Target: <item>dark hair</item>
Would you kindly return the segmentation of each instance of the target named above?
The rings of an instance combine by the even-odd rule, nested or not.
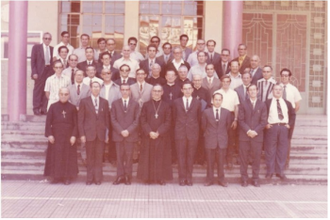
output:
[[[95,71],[96,69],[97,68],[93,65],[86,65],[86,72],[89,67],[93,67]]]
[[[107,55],[110,57],[111,60],[111,53],[110,55],[107,51],[105,52],[104,52],[100,54],[100,58],[103,59],[104,56]]]
[[[170,49],[172,49],[172,45],[168,42],[165,42],[162,46],[163,50],[166,45],[170,45]]]
[[[258,88],[256,84],[251,84],[247,87],[247,91],[249,91],[249,88],[253,86],[255,86],[258,91]]]
[[[207,46],[209,42],[214,42],[214,46],[216,46],[216,41],[215,41],[211,39],[212,40],[208,40],[206,43]]]
[[[86,52],[88,49],[92,49],[92,50],[94,54],[94,48],[90,46],[86,47],[85,50]]]
[[[158,36],[154,36],[150,39],[150,43],[154,38],[157,38],[160,43],[160,38]]]
[[[125,67],[125,66],[129,68],[129,71],[131,71],[131,69],[129,65],[125,64],[124,64],[120,66],[119,69],[120,70],[123,68],[121,67]]]
[[[188,35],[184,34],[183,34],[179,36],[181,37],[178,39],[182,40],[183,37],[186,37],[188,41],[189,39]]]
[[[216,92],[212,94],[212,98],[213,100],[216,95],[220,95],[222,100],[223,100],[223,95],[221,93],[217,92]]]
[[[289,72],[289,76],[292,76],[292,72],[287,68],[283,68],[280,72],[281,77],[282,76],[282,72],[286,71]]]
[[[238,49],[240,46],[244,46],[245,48],[246,49],[247,49],[247,45],[242,43],[238,45]]]
[[[70,60],[71,56],[76,56],[76,58],[79,59],[77,55],[75,54],[71,54],[68,56],[68,60]],[[77,61],[78,61],[79,60],[77,60]]]
[[[272,70],[273,70],[271,66],[269,65],[265,65],[264,64],[263,69],[266,67],[268,67]]]
[[[90,83],[90,87],[92,87],[93,84],[96,83],[100,86],[101,89],[101,84],[97,81],[93,81],[93,79]]]
[[[250,78],[252,78],[252,76],[250,72],[243,72],[242,76],[243,78],[243,75],[248,74],[249,74]]]
[[[197,58],[200,53],[204,53],[205,56],[207,56],[207,53],[204,51],[197,51]]]
[[[226,75],[223,75],[221,78],[221,83],[225,78],[226,80],[226,78],[230,80],[231,83],[231,80],[230,76]]]
[[[149,48],[154,47],[156,50],[157,53],[158,49],[156,45],[154,44],[149,44],[147,47],[147,53],[149,50]]]
[[[62,62],[59,60],[57,60],[52,63],[53,67],[54,68],[57,63],[60,63],[62,67],[64,67]]]
[[[191,85],[192,88],[193,86],[192,82],[188,81],[184,82],[181,86],[181,89],[183,89],[184,85],[188,85],[187,84]]]
[[[170,68],[168,69],[167,69],[165,74],[166,76],[168,72],[174,72],[176,76],[176,70],[172,69],[174,68]]]
[[[97,40],[97,44],[101,43],[102,41],[106,42],[106,39],[104,38],[100,38]]]
[[[132,40],[134,40],[137,44],[138,41],[136,37],[130,37],[127,42],[128,43]]]
[[[138,68],[135,73],[137,73],[137,72],[142,70],[144,73],[145,74],[147,74],[144,69],[140,68]]]
[[[130,85],[128,83],[124,83],[120,85],[120,89],[122,89],[123,86],[128,86],[130,89]]]
[[[65,46],[60,46],[58,49],[58,53],[60,53],[60,52],[63,48],[67,50],[68,53],[69,51],[69,49]]]
[[[88,41],[90,38],[91,37],[87,34],[82,34],[80,37],[80,39],[83,39],[81,38],[85,36],[88,37]]]
[[[226,48],[223,48],[221,51],[222,54],[224,51],[228,51],[230,55],[230,50]]]
[[[213,63],[210,63],[205,66],[205,70],[207,70],[207,67],[211,65],[214,67],[212,68],[215,68]]]
[[[62,31],[61,34],[62,38],[65,34],[69,34],[69,32],[68,31]]]
[[[230,68],[232,65],[232,63],[237,62],[237,63],[239,67],[239,61],[237,60],[232,60],[230,63]]]

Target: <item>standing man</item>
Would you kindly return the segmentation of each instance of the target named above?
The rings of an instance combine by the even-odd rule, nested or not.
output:
[[[253,160],[252,165],[252,184],[256,187],[260,187],[259,180],[260,161],[263,142],[264,135],[263,132],[265,127],[267,123],[267,111],[265,103],[257,99],[258,88],[254,83],[248,86],[247,91],[249,95],[249,98],[241,102],[239,110],[239,126],[240,130],[239,137],[239,146],[240,168],[241,177],[242,183],[240,184],[244,187],[248,186],[248,174],[247,172],[249,160],[249,156],[252,155]]]
[[[118,69],[116,69],[112,66],[111,65],[111,57],[109,53],[105,52],[101,54],[100,55],[101,62],[99,63],[98,63],[96,71],[96,77],[101,78],[101,71],[104,69],[109,70],[111,73],[112,79],[110,80],[116,80],[120,78]]]
[[[221,107],[223,99],[222,93],[215,92],[212,97],[213,107],[205,110],[202,117],[202,127],[204,134],[205,146],[205,150],[207,162],[207,182],[203,185],[208,186],[214,184],[214,164],[217,160],[218,183],[222,186],[227,188],[228,184],[225,180],[224,171],[224,165],[228,140],[228,131],[231,125],[231,117],[230,112],[226,109]]]
[[[290,102],[296,113],[299,111],[300,106],[300,102],[302,98],[297,88],[290,83],[290,78],[291,80],[292,73],[289,69],[285,68],[283,68],[280,73],[281,79],[281,85],[283,88],[283,99],[284,99]],[[290,167],[289,166],[290,159],[291,141],[294,128],[294,123],[293,126],[290,126],[289,137],[289,144],[288,153],[286,161],[286,168]]]
[[[73,84],[68,87],[70,94],[70,100],[69,98],[70,103],[71,103],[76,106],[77,110],[79,110],[80,101],[85,98],[89,96],[90,96],[90,87],[87,85],[83,83],[84,73],[82,70],[78,70],[74,73],[74,77],[75,81],[74,84]]]
[[[198,62],[197,64],[191,67],[188,73],[188,79],[191,80],[193,79],[193,75],[196,74],[198,74],[202,76],[202,78],[206,77],[207,76],[206,71],[206,65],[207,65],[206,61],[207,57],[206,52],[202,51],[201,52],[197,52]],[[217,74],[214,74],[215,77],[218,77]]]
[[[221,87],[221,83],[220,79],[219,79],[215,77],[216,71],[215,73],[214,65],[212,64],[207,64],[205,68],[207,76],[208,77],[203,78],[202,85],[202,87],[208,91],[209,95],[209,97],[212,97],[214,92],[217,90],[219,90]]]
[[[67,68],[63,70],[62,74],[70,79],[71,79],[71,83],[74,84],[75,78],[74,73],[78,70],[77,66],[78,62],[78,56],[74,54],[70,54],[72,55],[69,55],[68,59],[69,67],[67,67]],[[83,72],[83,77],[84,75],[84,70]]]
[[[239,71],[239,66],[238,61],[231,61],[230,64],[230,71],[227,75],[231,78],[231,81],[230,88],[234,90],[235,89],[241,85],[243,84],[242,79],[242,77]]]
[[[209,96],[209,92],[204,88],[202,87],[202,83],[203,79],[201,75],[199,74],[195,74],[193,77],[192,84],[193,82],[193,91],[192,96],[196,98],[201,101],[202,107],[202,111],[211,106],[211,96]]]
[[[109,53],[111,57],[111,65],[114,65],[114,62],[122,57],[122,56],[119,52],[115,51],[116,45],[115,39],[111,38],[107,40],[106,45],[107,49],[107,53]]]
[[[95,66],[89,65],[91,66],[87,66],[86,68],[87,78],[86,76],[83,80],[83,83],[87,85],[88,86],[90,86],[94,81],[98,82],[102,87],[103,83],[103,80],[95,76],[96,72]]]
[[[161,71],[162,71],[161,67],[158,63],[154,63],[151,68],[151,77],[147,79],[146,78],[146,82],[154,86],[154,85],[158,84],[162,85],[162,86],[166,84],[166,79],[162,77],[161,76]]]
[[[205,40],[201,39],[199,39],[197,40],[197,44],[196,46],[197,50],[191,53],[188,58],[187,61],[190,65],[190,66],[194,66],[194,65],[198,64],[198,52],[205,52]]]
[[[248,72],[244,72],[242,76],[242,78],[243,84],[237,87],[235,90],[237,92],[239,99],[240,103],[243,103],[246,102],[244,101],[249,99],[249,92],[248,94],[247,89],[251,84],[251,74]]]
[[[208,40],[206,44],[207,48],[207,63],[209,64],[213,63],[215,67],[216,66],[220,63],[221,59],[221,55],[219,53],[215,52],[215,50],[216,42],[213,40]]]
[[[85,50],[85,54],[86,58],[85,61],[78,63],[77,67],[82,70],[86,70],[86,67],[89,66],[94,66],[96,70],[97,64],[97,60],[94,60],[94,49],[91,47],[86,47]]]
[[[63,31],[61,34],[61,42],[57,45],[54,47],[53,60],[54,61],[58,59],[60,59],[59,53],[58,50],[61,46],[66,46],[68,49],[68,54],[66,55],[71,55],[73,53],[74,49],[72,45],[70,45],[69,40],[70,40],[70,36],[68,31]],[[66,57],[65,59],[67,60],[68,58]]]
[[[98,50],[97,49],[96,53],[98,57],[98,62],[101,62],[101,58],[100,55],[105,52],[107,52],[106,43],[106,39],[104,38],[100,38],[97,40]]]
[[[245,69],[249,67],[250,67],[250,58],[251,57],[247,56],[247,46],[244,44],[239,44],[238,48],[238,52],[239,56],[232,60],[231,62],[236,61],[238,62],[239,66],[239,71],[242,75],[243,74]]]
[[[150,44],[155,44],[157,49],[157,52],[156,57],[159,57],[163,55],[162,47],[160,45],[160,41],[161,41],[159,37],[157,36],[153,36],[150,40]]]
[[[273,87],[276,83],[276,81],[272,76],[272,67],[268,65],[265,65],[262,70],[263,72],[263,78],[257,81],[258,92],[258,99],[259,99],[264,102],[268,99],[271,99],[273,92],[272,94]]]
[[[134,84],[130,85],[131,94],[131,98],[135,101],[139,103],[140,108],[142,108],[143,104],[151,99],[151,94],[152,88],[153,86],[145,82],[146,77],[147,75],[143,69],[138,69],[136,72],[136,76],[137,82]]]
[[[113,65],[114,68],[119,69],[123,64],[127,64],[130,68],[130,72],[128,76],[132,78],[136,78],[135,77],[136,70],[140,68],[139,63],[134,59],[130,57],[130,47],[128,46],[124,46],[122,51],[123,57],[120,58],[115,61]]]
[[[228,169],[232,169],[233,165],[233,156],[236,150],[238,151],[235,139],[236,130],[237,126],[238,114],[238,105],[240,104],[238,96],[236,92],[230,88],[231,78],[227,75],[226,75],[221,78],[222,85],[222,89],[215,91],[215,93],[219,93],[223,95],[222,107],[230,111],[231,113],[231,124],[230,128],[228,132],[228,146],[226,154],[227,163],[227,167]]]
[[[133,148],[135,144],[139,139],[138,135],[138,131],[139,111],[140,111],[139,104],[130,98],[131,93],[129,84],[122,84],[120,87],[122,98],[117,100],[113,102],[111,111],[112,135],[112,140],[116,143],[117,165],[117,177],[113,184],[117,185],[124,182],[127,186],[131,184],[132,175],[133,153]]]
[[[182,88],[183,83],[187,82],[191,82],[190,81],[187,77],[188,74],[188,70],[187,66],[183,65],[181,65],[178,70],[178,76],[175,81],[176,84],[181,88]]]
[[[154,182],[165,186],[165,180],[171,180],[173,177],[171,163],[171,151],[168,142],[171,125],[171,109],[169,104],[160,99],[163,93],[163,89],[161,85],[154,85],[152,91],[152,99],[144,104],[141,112],[140,121],[142,132],[142,144],[137,176],[140,179],[144,181],[148,184]]]
[[[168,65],[174,58],[172,52],[172,46],[169,42],[165,42],[167,43],[164,43],[162,47],[163,49],[164,54],[161,56],[159,58],[162,63],[164,63],[164,67]],[[165,75],[161,76],[164,77],[164,76]]]
[[[282,180],[286,180],[287,178],[284,174],[284,170],[288,152],[290,133],[290,128],[294,126],[296,116],[295,111],[290,102],[282,98],[283,93],[283,89],[280,84],[275,84],[273,87],[273,98],[267,100],[266,103],[268,116],[267,118],[267,122],[265,140],[265,157],[267,169],[266,177],[267,181],[271,179],[274,173]]]
[[[218,76],[220,80],[222,76],[228,74],[230,71],[229,58],[230,60],[230,50],[225,48],[221,50],[221,60],[219,64],[215,66],[215,69],[218,75]]]
[[[199,130],[201,115],[201,105],[200,101],[192,97],[193,88],[191,82],[185,82],[182,86],[181,90],[184,96],[175,100],[173,106],[173,115],[175,123],[174,128],[178,163],[179,181],[179,185],[182,186],[186,185],[191,186],[193,185],[192,179],[193,165],[194,160],[198,142],[199,134]]]
[[[38,44],[33,46],[31,54],[31,77],[34,81],[33,98],[33,111],[34,115],[46,114],[47,110],[47,99],[44,92],[45,83],[47,79],[53,72],[51,64],[52,59],[53,55],[53,47],[49,46],[52,39],[52,35],[48,32],[43,33],[43,44]]]
[[[48,142],[47,155],[45,165],[44,175],[53,177],[52,183],[56,183],[62,180],[66,186],[71,183],[71,179],[77,176],[78,172],[77,155],[77,149],[75,143],[78,135],[77,122],[77,111],[74,105],[68,102],[69,96],[69,91],[66,87],[59,90],[59,102],[57,102],[51,106],[47,114],[45,135],[48,139],[49,143]]]
[[[150,44],[149,46],[148,44],[147,50],[148,58],[140,62],[139,67],[144,70],[147,74],[147,78],[150,78],[152,74],[152,65],[156,63],[160,65],[162,67],[164,64],[159,57],[156,58],[157,49],[156,45],[152,44]]]
[[[81,143],[86,145],[87,161],[87,172],[86,185],[90,185],[94,182],[96,185],[100,185],[103,177],[102,164],[103,155],[104,149],[104,143],[107,142],[106,130],[109,128],[109,106],[107,101],[99,96],[101,87],[101,84],[95,81],[90,84],[91,96],[86,98],[82,99],[79,106],[78,119],[78,124],[79,132]]]
[[[89,40],[90,38],[88,34],[82,34],[80,37],[81,43],[80,47],[75,49],[74,48],[73,54],[76,54],[78,57],[78,63],[80,63],[86,60],[86,49],[89,45]],[[94,59],[96,60],[98,59],[97,55],[92,47],[89,47],[93,49],[93,55],[94,57],[90,60]]]
[[[67,47],[66,46],[62,46],[58,48],[59,59],[58,60],[62,62],[64,68],[67,68],[68,67],[67,56],[69,51]]]
[[[135,83],[136,83],[136,79],[134,78],[128,77],[129,74],[131,70],[130,71],[130,66],[126,64],[122,64],[124,65],[121,65],[119,69],[120,76],[121,77],[113,82],[118,85],[119,85],[119,86],[123,84],[127,84],[131,85]]]
[[[63,65],[60,61],[56,61],[54,62],[53,63],[53,69],[55,72],[53,75],[48,77],[45,84],[45,89],[44,87],[45,94],[48,100],[47,111],[51,105],[59,100],[59,92],[58,92],[60,88],[69,87],[67,86],[71,85],[71,80],[67,77],[62,75]]]
[[[192,48],[191,50],[188,46],[187,48],[187,44],[189,40],[189,39],[188,35],[184,34],[183,34],[181,35],[180,36],[180,47],[182,51],[182,57],[184,61],[188,61],[187,60],[189,56],[192,52]]]
[[[174,47],[173,52],[174,59],[170,62],[169,63],[166,67],[166,71],[170,69],[175,71],[175,72],[177,76],[179,68],[181,65],[185,65],[189,71],[190,67],[190,64],[182,59],[182,49],[179,47]]]
[[[143,60],[145,59],[143,55],[139,52],[135,50],[137,45],[138,39],[134,37],[130,37],[128,40],[128,44],[130,48],[131,51],[130,56],[131,58],[136,60],[139,63]]]
[[[262,70],[259,66],[260,64],[260,60],[259,56],[255,55],[253,55],[250,60],[250,67],[251,65],[250,71],[252,78],[252,82],[250,83],[257,85],[257,81],[263,78],[263,75]]]

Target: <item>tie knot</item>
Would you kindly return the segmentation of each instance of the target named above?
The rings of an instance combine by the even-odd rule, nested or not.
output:
[[[220,109],[216,109],[216,112],[220,111],[218,110]]]
[[[279,99],[278,99],[275,101],[279,102]]]

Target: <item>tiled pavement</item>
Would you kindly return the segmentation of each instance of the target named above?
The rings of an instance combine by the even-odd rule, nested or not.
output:
[[[327,206],[327,185],[277,185],[265,184],[258,188],[250,186],[244,188],[237,184],[231,183],[227,189],[216,185],[206,187],[201,183],[197,183],[190,187],[180,187],[174,181],[165,186],[155,185],[146,185],[134,182],[130,186],[122,185],[115,186],[106,181],[99,186],[93,185],[87,186],[80,179],[68,186],[61,184],[52,185],[44,181],[12,181],[6,180],[2,182],[1,217],[18,217],[33,218],[42,217],[106,217],[110,218],[119,217],[126,217],[131,218],[146,217],[179,217],[194,218],[201,217],[205,218],[210,217],[227,218],[231,217],[242,218],[274,218],[324,218],[328,217]]]

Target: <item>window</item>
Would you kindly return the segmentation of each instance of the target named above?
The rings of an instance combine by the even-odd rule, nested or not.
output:
[[[60,30],[59,34],[63,31],[68,31],[71,37],[70,42],[74,48],[79,47],[79,38],[81,34],[86,33],[91,37],[91,46],[97,49],[97,39],[103,37],[107,39],[112,38],[116,39],[116,49],[121,50],[124,38],[124,23],[125,1],[69,1],[60,1]]]
[[[151,36],[156,36],[160,37],[162,43],[168,42],[174,45],[179,45],[179,36],[186,33],[189,37],[188,47],[192,48],[196,43],[198,39],[203,37],[203,21],[204,7],[203,1],[184,0],[186,1],[140,1],[140,27],[139,31],[140,49],[141,52],[145,51],[148,44],[149,44]]]

